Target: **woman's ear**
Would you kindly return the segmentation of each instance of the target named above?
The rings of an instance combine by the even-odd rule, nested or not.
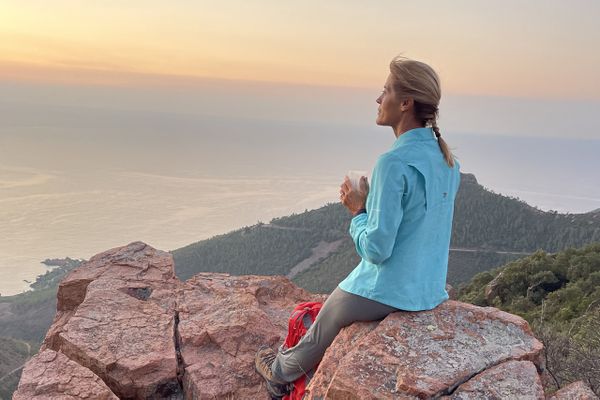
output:
[[[414,99],[412,98],[406,98],[401,101],[400,106],[401,111],[405,112],[411,110],[413,107],[414,109]]]

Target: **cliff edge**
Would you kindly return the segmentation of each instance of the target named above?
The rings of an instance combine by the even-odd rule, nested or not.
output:
[[[69,275],[60,283],[56,316],[39,353],[25,365],[15,399],[269,399],[262,380],[254,370],[254,355],[260,345],[269,344],[275,349],[286,336],[288,316],[296,303],[325,299],[297,287],[283,276],[234,276],[216,273],[201,273],[184,282],[175,278],[172,254],[152,248],[141,241],[99,253]],[[542,343],[535,338],[525,320],[491,307],[480,307],[449,300],[430,311],[393,313],[382,321],[356,323],[342,330],[326,353],[307,390],[307,399],[419,399],[432,398],[465,399],[497,398],[544,399],[545,366]],[[577,383],[556,393],[554,398],[598,398],[584,385]]]

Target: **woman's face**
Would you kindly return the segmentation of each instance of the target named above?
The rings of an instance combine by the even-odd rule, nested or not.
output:
[[[392,85],[392,77],[390,73],[385,83],[383,90],[380,96],[375,100],[379,104],[378,113],[376,120],[376,124],[384,126],[394,126],[398,124],[402,118],[401,103],[397,98]]]

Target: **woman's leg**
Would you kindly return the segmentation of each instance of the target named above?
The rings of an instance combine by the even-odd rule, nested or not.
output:
[[[392,307],[342,290],[337,286],[322,307],[313,324],[296,346],[285,350],[280,349],[271,369],[275,377],[283,382],[292,382],[312,369],[321,359],[323,355],[341,329],[356,321],[369,321],[382,319],[390,313],[399,310]]]

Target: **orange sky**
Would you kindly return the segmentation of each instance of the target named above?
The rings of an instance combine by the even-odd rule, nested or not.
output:
[[[149,1],[113,1],[91,2],[70,0],[38,1],[7,0],[0,5],[0,79],[11,81],[57,82],[76,84],[144,85],[159,81],[162,85],[205,77],[342,86],[379,87],[386,77],[388,60],[399,53],[431,63],[438,70],[447,92],[478,95],[592,99],[600,99],[600,79],[596,76],[600,66],[600,32],[594,16],[599,15],[600,3],[595,1],[569,1],[542,0],[526,2],[433,1],[423,5],[389,0],[367,3],[356,1],[306,2],[258,1],[191,2],[183,0],[167,2]]]

